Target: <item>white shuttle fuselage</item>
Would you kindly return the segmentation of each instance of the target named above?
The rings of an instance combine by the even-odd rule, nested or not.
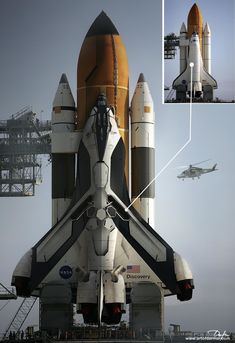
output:
[[[203,91],[203,86],[209,85],[215,88],[216,86],[216,82],[209,74],[205,69],[203,65],[203,61],[201,56],[199,38],[195,32],[190,39],[189,47],[189,51],[187,59],[186,68],[177,79],[173,82],[174,88],[180,85],[184,85],[189,93],[193,92],[193,97],[200,97]],[[192,84],[191,82],[191,67],[192,68]],[[191,83],[193,88],[191,90]],[[189,65],[192,64],[192,67]]]

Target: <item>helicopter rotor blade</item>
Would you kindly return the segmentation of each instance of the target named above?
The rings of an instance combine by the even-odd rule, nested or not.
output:
[[[180,166],[174,168],[176,169],[182,169],[190,167],[187,165],[185,166]]]
[[[212,159],[208,159],[197,163],[192,164],[192,166],[195,166],[201,164],[210,160]]]

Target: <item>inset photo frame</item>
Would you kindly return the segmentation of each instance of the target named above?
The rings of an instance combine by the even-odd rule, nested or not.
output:
[[[163,28],[164,36],[163,51],[163,57],[164,103],[182,103],[189,102],[191,97],[193,102],[200,103],[231,103],[235,101],[235,5],[234,0],[227,0],[226,2],[218,0],[197,1],[193,0],[165,0],[163,4]]]

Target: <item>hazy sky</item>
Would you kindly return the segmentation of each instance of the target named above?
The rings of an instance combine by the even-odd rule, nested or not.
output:
[[[235,0],[229,0],[224,1],[218,0],[198,0],[196,2],[202,13],[204,24],[204,26],[207,21],[211,30],[211,42],[212,76],[217,80],[218,88],[215,92],[215,95],[221,99],[230,101],[235,99],[235,14]],[[195,0],[165,0],[164,28],[165,32],[164,35],[174,32],[178,37],[179,35],[181,26],[184,21],[187,28],[187,20],[188,14]],[[175,60],[165,60],[165,85],[171,86],[173,81],[179,74],[179,50],[178,48]]]
[[[64,71],[67,75],[74,95],[76,88],[76,68],[79,51],[86,32],[97,15],[103,10],[110,16],[120,33],[127,50],[130,76],[130,95],[132,95],[139,73],[143,72],[149,84],[155,105],[156,119],[156,164],[158,172],[187,140],[189,131],[189,106],[175,104],[165,105],[161,104],[162,96],[162,16],[161,0],[123,0],[119,1],[101,0],[94,1],[64,0],[0,0],[0,39],[1,43],[0,66],[1,83],[0,88],[0,119],[6,119],[25,105],[32,105],[34,110],[44,119],[50,119],[51,106],[60,76]],[[235,331],[235,302],[234,298],[235,276],[234,272],[235,204],[234,200],[235,188],[234,174],[235,166],[235,105],[204,105],[194,104],[193,111],[192,142],[159,178],[156,184],[156,229],[168,243],[188,261],[194,274],[196,288],[192,302],[181,303],[173,297],[166,299],[166,329],[171,322],[181,324],[183,329],[196,331],[214,329]],[[1,279],[4,284],[9,285],[14,267],[25,251],[35,244],[50,227],[51,223],[50,176],[50,168],[45,160],[42,185],[37,186],[35,198],[0,198],[1,217],[0,266]],[[199,162],[208,158],[212,159],[204,165],[209,166],[217,162],[219,171],[204,176],[199,180],[187,180],[183,182],[177,179],[176,166]],[[0,313],[0,333],[4,330],[17,308],[17,302],[12,301]],[[221,54],[220,66],[227,70],[227,59]],[[36,323],[37,315],[35,311],[33,316],[25,323]],[[220,11],[213,13],[213,18],[220,20]],[[185,9],[179,24],[185,19],[188,9]],[[178,29],[178,27],[169,27],[170,32]],[[172,0],[173,5],[179,0]]]

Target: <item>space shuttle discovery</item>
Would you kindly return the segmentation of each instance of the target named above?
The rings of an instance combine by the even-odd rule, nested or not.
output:
[[[172,88],[176,90],[176,100],[185,100],[187,95],[192,93],[192,98],[203,98],[204,101],[213,101],[213,93],[214,89],[217,89],[217,82],[211,75],[211,32],[208,22],[203,27],[203,18],[200,10],[195,3],[189,11],[187,29],[184,23],[182,25],[180,31],[179,47],[180,51],[180,74],[173,82]],[[192,69],[192,90],[191,87],[191,67]]]
[[[144,75],[140,74],[129,111],[129,81],[127,55],[119,33],[105,13],[101,12],[90,28],[85,38],[79,55],[77,73],[77,110],[66,75],[62,75],[53,103],[52,122],[52,227],[21,259],[14,270],[12,281],[19,296],[27,297],[31,295],[40,296],[44,286],[48,284],[59,283],[69,285],[72,291],[72,302],[77,304],[77,311],[82,314],[85,323],[99,323],[115,324],[119,323],[127,302],[132,301],[127,294],[133,285],[145,281],[162,287],[165,296],[176,295],[179,300],[183,301],[191,299],[194,286],[192,274],[186,261],[169,246],[156,232],[154,222],[154,188],[153,184],[137,197],[155,176],[155,141],[154,137],[155,125],[155,117],[152,98]],[[131,154],[131,171],[129,171],[129,162]],[[131,138],[131,148],[129,144],[129,129]],[[132,199],[139,198],[130,206]],[[129,181],[131,184],[132,194],[130,194]]]

